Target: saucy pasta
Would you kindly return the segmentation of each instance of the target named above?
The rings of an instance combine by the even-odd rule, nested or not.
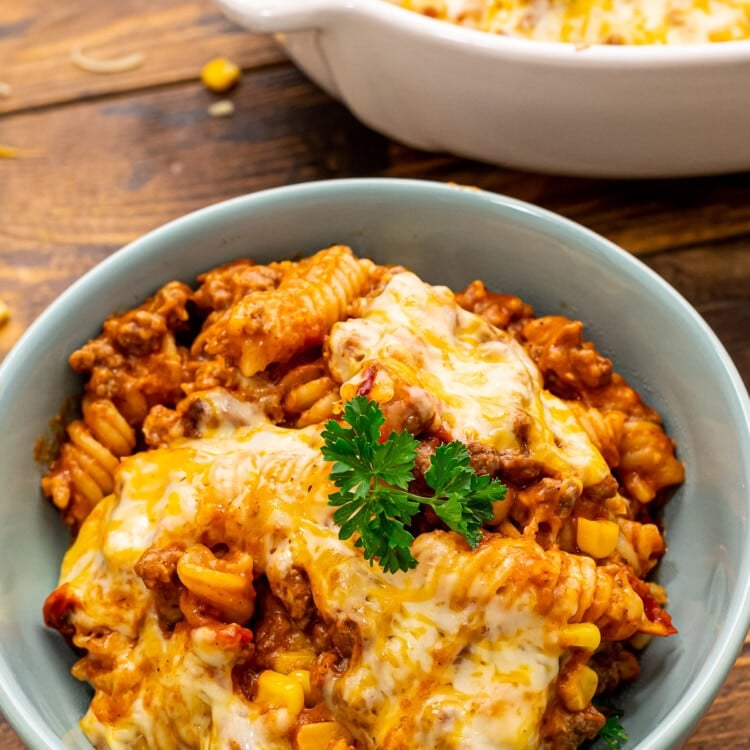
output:
[[[348,247],[334,246],[302,260],[259,265],[240,259],[201,275],[196,289],[172,281],[141,306],[105,320],[101,334],[70,355],[70,365],[86,378],[82,411],[41,485],[75,536],[43,615],[81,653],[72,673],[95,689],[81,727],[96,748],[259,748],[273,750],[413,750],[433,748],[572,749],[597,736],[605,722],[596,697],[638,676],[638,652],[650,637],[674,634],[662,587],[646,579],[666,550],[657,514],[668,490],[683,481],[683,469],[659,418],[584,336],[582,323],[557,316],[538,317],[518,296],[490,292],[477,280],[460,293],[426,283],[406,269],[357,258]],[[390,573],[365,558],[356,538],[344,539],[328,499],[336,488],[322,450],[324,424],[342,423],[346,404],[356,397],[376,403],[384,419],[379,439],[408,431],[417,445],[410,491],[421,497],[440,446],[456,440],[466,449],[474,474],[503,481],[506,497],[494,504],[474,547],[423,504],[409,523],[415,567]]]

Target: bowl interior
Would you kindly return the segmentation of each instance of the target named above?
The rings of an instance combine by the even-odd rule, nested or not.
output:
[[[729,358],[700,318],[675,292],[640,263],[587,230],[526,204],[464,188],[398,180],[352,180],[310,184],[260,193],[211,207],[159,229],[107,260],[74,285],[42,315],[8,357],[0,372],[0,419],[5,437],[0,461],[0,621],[0,706],[31,748],[89,747],[77,726],[90,694],[67,673],[74,658],[58,635],[45,630],[41,620],[42,601],[56,584],[57,570],[68,539],[53,510],[41,499],[33,447],[66,398],[80,387],[65,361],[70,351],[95,334],[106,316],[139,303],[162,283],[175,278],[191,283],[198,273],[234,257],[251,257],[260,262],[312,252],[334,243],[344,243],[377,261],[408,265],[427,280],[459,288],[479,277],[492,289],[519,294],[540,313],[561,313],[586,322],[586,333],[654,407],[660,411],[687,467],[687,480],[666,509],[668,553],[657,574],[670,596],[670,610],[680,635],[651,644],[644,657],[642,678],[620,699],[631,747],[654,750],[677,746],[710,703],[742,643],[748,623],[748,530],[750,433],[747,394]]]

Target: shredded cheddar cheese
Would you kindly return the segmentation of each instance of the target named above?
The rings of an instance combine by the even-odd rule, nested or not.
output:
[[[602,2],[585,0],[388,0],[406,8],[432,17],[499,35],[555,42],[566,42],[579,45],[594,44],[685,44],[730,41],[750,38],[750,2],[746,0],[609,0]]]
[[[111,74],[130,71],[140,67],[144,64],[146,57],[144,53],[140,52],[134,52],[117,58],[107,59],[103,59],[95,58],[84,52],[82,46],[76,45],[71,50],[70,54],[71,62],[80,69],[86,72],[98,74]]]
[[[603,453],[602,431],[585,427],[596,415],[550,391],[532,348],[482,315],[461,307],[449,288],[427,284],[411,272],[363,264],[339,246],[334,253],[358,280],[351,302],[326,311],[325,337],[315,338],[321,360],[282,367],[284,321],[264,322],[261,301],[278,298],[261,267],[243,266],[260,286],[227,310],[226,319],[252,308],[255,340],[272,331],[271,374],[254,366],[243,374],[247,350],[231,346],[224,355],[244,392],[216,384],[192,390],[175,412],[155,405],[142,430],[152,447],[127,455],[135,442],[127,439],[117,452],[82,450],[103,439],[111,447],[123,440],[114,402],[86,397],[82,420],[71,424],[66,474],[51,472],[52,499],[64,510],[72,492],[59,477],[102,473],[101,460],[108,466],[79,530],[62,564],[59,586],[45,602],[45,620],[66,635],[82,654],[72,673],[94,687],[94,697],[80,725],[95,747],[116,750],[327,750],[535,750],[552,746],[549,728],[584,715],[589,740],[605,722],[590,704],[600,680],[592,654],[634,636],[673,634],[662,591],[641,579],[663,550],[657,527],[635,521],[630,499],[621,494]],[[357,395],[380,403],[387,424],[396,418],[421,437],[422,461],[436,441],[459,440],[473,456],[486,452],[508,476],[507,506],[481,530],[476,547],[422,513],[410,547],[417,566],[391,573],[365,559],[356,538],[344,537],[329,500],[336,487],[323,451],[323,420],[347,413],[342,404]],[[304,391],[308,385],[327,410],[314,420]],[[302,400],[305,417],[296,423],[279,415]],[[528,336],[558,332],[560,318],[528,331]],[[652,413],[632,396],[629,403],[649,419]],[[167,285],[168,293],[185,295],[185,288]],[[673,473],[679,480],[681,465],[671,456]],[[218,342],[220,323],[208,320]],[[584,345],[576,354],[599,357]],[[275,399],[273,388],[294,388]],[[611,421],[623,429],[625,414]],[[173,341],[160,349],[175,354]],[[91,430],[84,447],[80,433]]]
[[[293,718],[283,696],[302,695],[302,687],[267,676],[260,684],[256,703],[243,705],[232,689],[230,676],[236,655],[203,642],[204,633],[166,635],[157,627],[148,594],[131,568],[150,545],[200,537],[195,520],[208,509],[206,487],[212,487],[211,503],[220,499],[227,508],[226,520],[270,580],[283,579],[292,565],[301,566],[309,577],[323,616],[338,622],[355,622],[362,640],[362,651],[340,678],[329,677],[324,687],[333,717],[354,736],[370,737],[379,748],[398,732],[406,747],[427,748],[450,737],[454,747],[534,748],[550,682],[556,677],[561,650],[550,635],[555,626],[534,611],[534,596],[490,602],[482,592],[466,602],[467,578],[455,565],[465,553],[450,534],[420,537],[415,553],[421,563],[416,570],[391,576],[368,565],[351,545],[339,542],[327,500],[330,484],[316,429],[290,430],[259,423],[124,460],[119,494],[96,507],[65,560],[61,581],[82,604],[86,622],[108,622],[133,643],[124,662],[111,672],[117,686],[135,669],[139,681],[126,712],[113,722],[94,702],[82,725],[91,739],[124,750],[142,736],[149,747],[164,747],[162,736],[178,736],[182,724],[206,723],[216,747],[248,746],[250,738],[263,739],[259,747],[289,748],[285,735]],[[495,573],[497,581],[512,582],[511,555],[505,568]],[[401,721],[418,703],[411,727]],[[124,609],[112,622],[111,600]],[[94,636],[86,634],[76,641],[85,648]],[[472,585],[479,590],[487,580],[478,579]],[[519,688],[524,698],[521,711],[517,702]],[[122,693],[108,700],[126,702]]]

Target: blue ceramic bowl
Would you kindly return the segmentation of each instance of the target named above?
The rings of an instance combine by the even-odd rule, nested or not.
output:
[[[657,573],[669,591],[671,612],[680,635],[652,643],[645,653],[641,679],[622,696],[630,749],[663,750],[680,746],[711,702],[738,654],[750,621],[750,409],[747,393],[727,353],[697,313],[674,290],[639,261],[586,229],[535,207],[497,195],[433,183],[393,180],[350,180],[306,184],[249,195],[201,210],[155,231],[118,252],[75,283],[31,327],[0,368],[0,422],[4,438],[0,464],[0,707],[31,749],[90,748],[76,724],[89,700],[89,691],[67,673],[74,657],[58,635],[43,628],[41,613],[43,599],[53,588],[69,535],[39,491],[40,467],[34,462],[34,445],[66,398],[81,388],[66,362],[69,352],[97,333],[106,315],[136,305],[168,279],[193,280],[198,273],[237,256],[249,256],[262,262],[314,251],[334,243],[345,243],[377,261],[404,263],[428,280],[459,288],[477,277],[493,289],[518,293],[541,314],[560,313],[585,321],[587,335],[662,415],[687,467],[687,478],[666,509],[669,550]]]

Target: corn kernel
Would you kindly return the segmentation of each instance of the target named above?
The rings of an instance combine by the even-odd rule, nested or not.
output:
[[[664,541],[658,528],[655,524],[647,523],[643,523],[635,537],[634,543],[636,548],[636,552],[639,558],[646,560],[663,553],[665,547]]]
[[[276,654],[273,658],[270,665],[274,671],[287,675],[297,670],[304,670],[309,669],[313,666],[316,656],[312,650],[292,650]]]
[[[591,520],[580,517],[577,521],[576,541],[579,549],[595,558],[603,558],[608,556],[615,550],[619,537],[619,526],[614,522],[603,520]]]
[[[299,729],[296,736],[294,747],[295,750],[325,750],[334,741],[340,739],[345,739],[345,733],[342,727],[337,722],[329,721],[320,722],[302,725]]]
[[[595,671],[585,665],[578,665],[565,675],[558,684],[557,689],[558,695],[566,709],[572,712],[582,711],[588,706],[595,694],[598,683],[598,677]]]
[[[735,38],[730,28],[725,28],[723,29],[710,31],[708,35],[711,42],[720,42],[731,41]]]
[[[579,623],[567,625],[561,628],[558,634],[558,644],[563,648],[580,648],[594,651],[599,647],[601,640],[601,634],[598,627],[592,623]]]
[[[241,73],[239,66],[225,58],[218,57],[213,59],[204,65],[201,72],[201,79],[204,85],[213,92],[224,92],[228,90],[237,83],[240,77]]]
[[[298,716],[304,706],[304,693],[303,688],[299,681],[293,677],[281,674],[271,670],[266,670],[258,676],[257,685],[256,702],[270,708],[285,708],[294,716]]]
[[[379,403],[386,403],[394,398],[395,392],[395,388],[394,381],[387,372],[379,371],[376,375],[372,388],[368,396],[370,399]]]
[[[305,669],[298,669],[289,673],[289,677],[296,679],[300,684],[302,686],[304,695],[306,702],[310,699],[311,693],[311,674],[309,670]]]

